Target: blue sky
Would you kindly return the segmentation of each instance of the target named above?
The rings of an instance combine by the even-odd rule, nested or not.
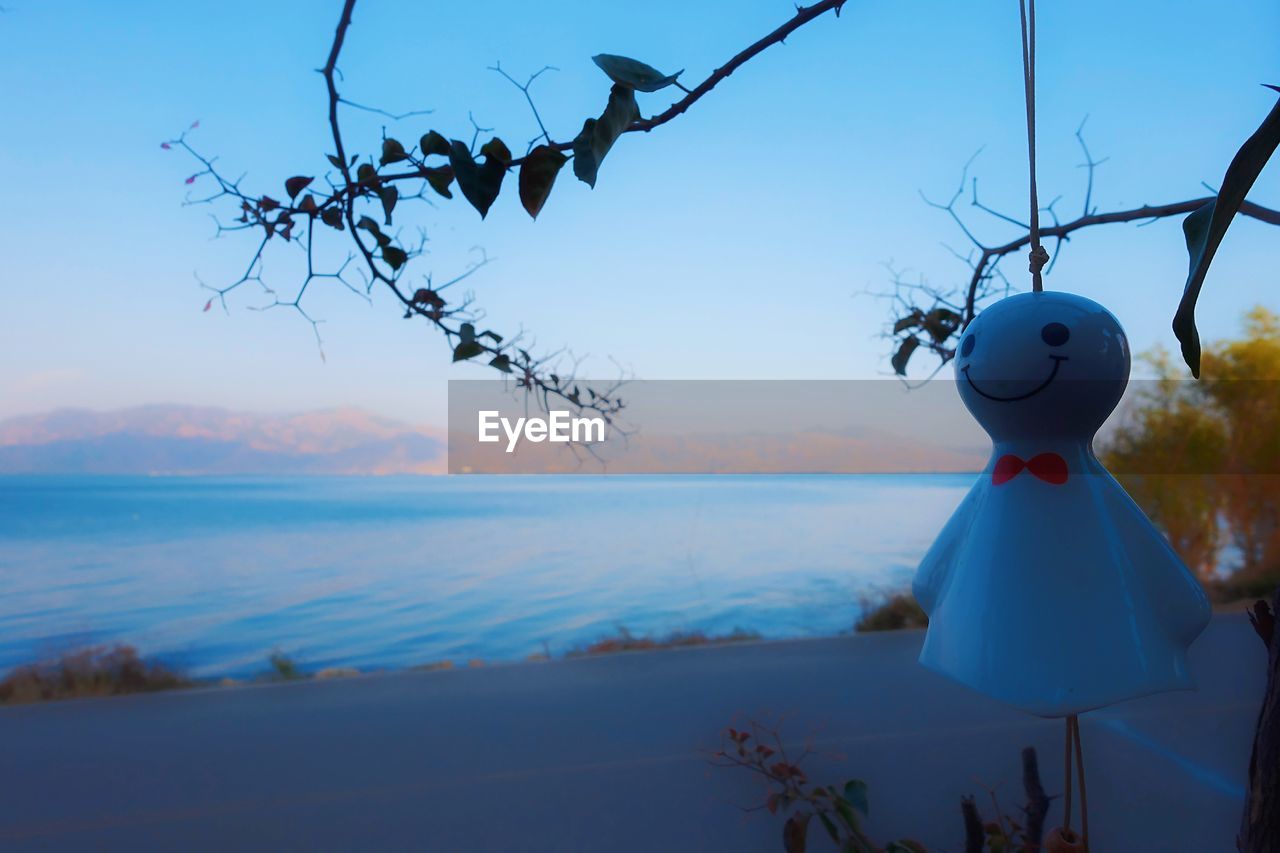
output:
[[[963,246],[963,236],[917,195],[948,196],[971,153],[985,201],[1020,217],[1025,211],[1025,152],[1016,3],[851,2],[841,18],[820,19],[743,68],[686,115],[651,134],[624,137],[609,156],[594,192],[565,172],[539,221],[528,220],[510,187],[484,222],[460,200],[397,217],[428,229],[431,255],[417,264],[443,278],[462,268],[477,244],[496,260],[470,280],[490,325],[504,332],[524,326],[543,344],[589,356],[584,372],[612,376],[612,357],[641,378],[864,378],[886,374],[885,305],[862,293],[887,287],[886,261],[942,284],[966,275],[942,243]],[[378,293],[371,307],[339,288],[319,289],[309,307],[322,320],[327,361],[320,360],[309,327],[287,311],[247,311],[262,300],[248,292],[231,300],[232,313],[206,312],[193,274],[213,283],[235,278],[251,250],[248,239],[213,240],[209,209],[181,206],[192,163],[158,144],[199,118],[192,142],[259,191],[279,195],[283,177],[323,172],[328,144],[321,66],[336,22],[338,2],[99,3],[11,0],[0,17],[0,91],[5,103],[0,162],[8,203],[0,207],[0,417],[72,404],[101,408],[164,401],[271,410],[353,405],[416,421],[444,422],[445,380],[488,376],[475,366],[450,367],[443,343],[422,324],[408,322]],[[1280,6],[1272,2],[1082,2],[1040,9],[1040,193],[1073,214],[1081,204],[1082,175],[1073,131],[1087,113],[1090,146],[1103,157],[1094,197],[1103,210],[1200,196],[1273,103],[1259,82],[1280,82]],[[397,112],[431,107],[435,113],[399,122],[348,112],[345,135],[352,151],[376,151],[381,126],[409,141],[428,129],[469,138],[468,109],[520,150],[537,131],[519,93],[486,68],[497,59],[516,76],[554,64],[533,90],[553,137],[567,139],[604,105],[609,83],[589,58],[600,51],[632,55],[693,82],[788,17],[792,5],[776,0],[442,4],[361,0],[341,66],[346,96]],[[1176,219],[1146,227],[1114,226],[1077,234],[1046,284],[1102,300],[1121,318],[1137,348],[1175,344],[1168,328],[1187,265]],[[1232,334],[1249,305],[1280,307],[1274,229],[1241,219],[1222,246],[1199,313],[1206,339]],[[1280,166],[1272,163],[1250,197],[1280,205]],[[264,271],[282,290],[290,283],[287,252]],[[975,216],[982,237],[1001,240],[1009,228]],[[641,95],[645,113],[661,111],[671,94]]]

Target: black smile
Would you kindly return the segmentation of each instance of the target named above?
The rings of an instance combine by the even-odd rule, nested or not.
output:
[[[972,388],[983,397],[1000,402],[1011,402],[1023,400],[1035,395],[1050,385],[1054,379],[1062,362],[1069,359],[1064,356],[1049,356],[1054,363],[1053,368],[1048,377],[1038,386],[1029,392],[1015,396],[1003,397],[990,394],[984,391],[976,385],[969,374],[969,365],[964,366],[961,371]]]

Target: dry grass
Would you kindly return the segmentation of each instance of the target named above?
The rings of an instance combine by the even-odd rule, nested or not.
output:
[[[55,661],[18,667],[0,681],[0,704],[13,704],[158,691],[191,686],[192,681],[160,663],[142,659],[130,645],[96,647],[65,654]]]
[[[759,640],[761,636],[755,632],[737,629],[728,634],[709,636],[700,631],[686,632],[676,632],[662,638],[633,636],[625,627],[620,626],[616,635],[603,638],[583,648],[573,650],[567,653],[566,657],[577,657],[674,648],[718,645]]]

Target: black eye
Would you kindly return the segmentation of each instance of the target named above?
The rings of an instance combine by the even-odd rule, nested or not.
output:
[[[969,334],[962,342],[960,349],[961,356],[968,357],[972,352],[975,346],[975,335]]]
[[[1044,326],[1041,331],[1042,340],[1047,344],[1055,347],[1060,346],[1066,343],[1070,336],[1068,328],[1062,323],[1053,322]]]

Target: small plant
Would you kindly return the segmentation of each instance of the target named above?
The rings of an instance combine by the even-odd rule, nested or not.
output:
[[[720,751],[713,754],[713,761],[720,766],[743,768],[763,776],[771,790],[762,806],[772,814],[789,814],[783,829],[783,846],[786,853],[802,853],[806,850],[810,823],[815,818],[843,853],[925,853],[926,848],[918,842],[908,839],[891,842],[883,848],[875,844],[862,828],[861,823],[869,811],[866,783],[855,778],[840,785],[812,785],[800,763],[811,753],[807,748],[794,760],[789,757],[778,732],[752,722],[750,731],[726,730]]]
[[[267,680],[274,681],[290,681],[304,679],[306,676],[295,661],[284,653],[278,651],[271,654],[269,658],[271,669],[267,676]]]
[[[18,667],[0,681],[0,704],[12,704],[148,692],[191,686],[190,680],[160,663],[140,658],[135,648],[125,645],[94,647],[65,654],[56,661]]]
[[[869,812],[868,785],[861,779],[851,779],[840,785],[813,785],[800,765],[811,753],[807,747],[794,759],[789,757],[778,730],[752,721],[748,732],[729,727],[724,731],[720,750],[712,754],[713,765],[746,769],[764,778],[769,790],[764,803],[746,809],[788,815],[783,828],[783,848],[786,853],[805,853],[808,843],[810,826],[814,818],[842,853],[928,853],[923,844],[910,838],[891,841],[881,848],[861,827]],[[960,804],[965,831],[964,853],[1009,853],[1040,850],[1044,823],[1050,801],[1040,782],[1036,750],[1028,746],[1022,751],[1023,784],[1028,803],[1022,808],[1025,825],[1003,813],[993,789],[988,789],[996,819],[985,822],[973,797],[963,797]]]
[[[871,632],[921,628],[928,627],[928,617],[910,592],[901,592],[878,598],[865,597],[860,601],[862,614],[855,624],[855,632]]]

